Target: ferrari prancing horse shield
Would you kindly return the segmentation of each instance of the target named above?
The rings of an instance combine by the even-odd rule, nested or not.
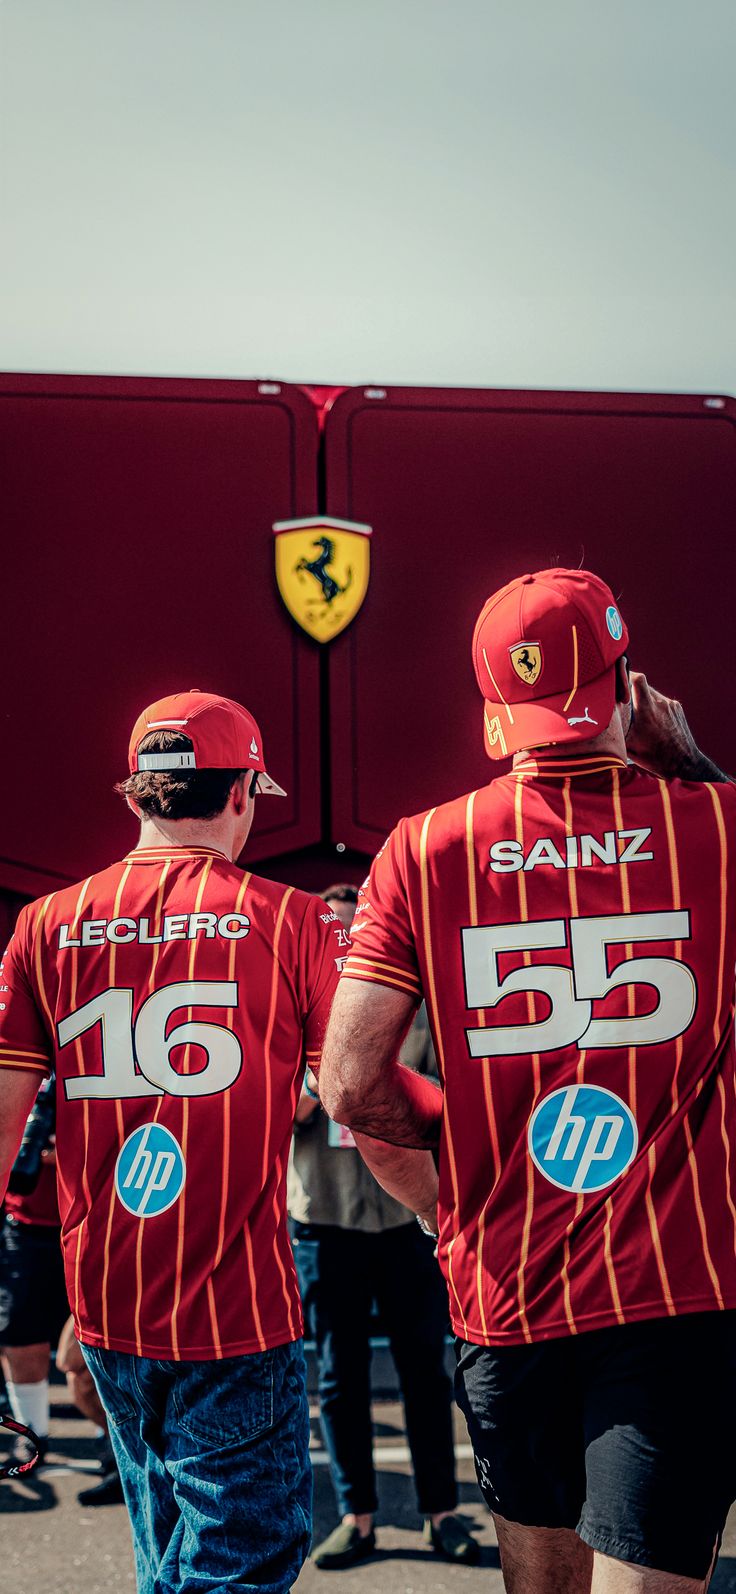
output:
[[[512,666],[516,674],[526,685],[531,686],[535,684],[541,672],[542,666],[542,649],[538,643],[522,642],[509,649]]]
[[[274,523],[276,576],[280,593],[289,612],[306,633],[322,644],[329,642],[349,625],[362,605],[369,583],[371,526],[321,516],[307,519]]]

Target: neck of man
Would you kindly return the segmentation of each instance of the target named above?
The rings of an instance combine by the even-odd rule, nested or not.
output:
[[[532,756],[539,765],[547,761],[558,760],[562,757],[570,762],[586,761],[592,757],[611,756],[627,762],[627,752],[624,731],[619,713],[616,708],[607,729],[594,738],[584,739],[521,750],[514,756],[513,767]]]
[[[212,820],[191,820],[171,821],[160,818],[142,817],[140,833],[135,850],[161,847],[189,849],[206,848],[216,850],[232,861],[234,857],[234,844],[233,828],[226,813]]]

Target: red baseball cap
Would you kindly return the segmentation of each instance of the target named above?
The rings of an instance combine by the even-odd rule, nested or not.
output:
[[[186,769],[224,769],[251,770],[258,773],[257,789],[260,793],[287,796],[286,792],[266,774],[261,734],[256,721],[246,708],[231,699],[193,689],[161,699],[146,708],[136,721],[129,744],[129,766],[131,773],[146,771],[170,771]],[[192,750],[172,750],[168,752],[139,752],[140,742],[152,731],[158,729],[180,731],[192,741]]]
[[[521,576],[491,596],[482,609],[473,636],[473,660],[477,681],[485,700],[484,725],[486,752],[497,760],[522,749],[593,739],[608,727],[615,704],[615,662],[628,649],[628,632],[610,588],[598,577],[589,571],[555,568]]]

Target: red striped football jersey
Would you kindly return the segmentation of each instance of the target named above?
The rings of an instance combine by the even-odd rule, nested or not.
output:
[[[252,1352],[292,1340],[303,1332],[300,1305],[286,1223],[285,1174],[295,1107],[306,1061],[316,1065],[347,937],[319,898],[249,875],[210,849],[138,849],[106,871],[24,908],[3,961],[0,1015],[0,1066],[57,1071],[57,1151],[59,1194],[68,1292],[79,1335],[85,1343],[160,1358],[202,1359]]]
[[[453,1326],[461,1337],[480,1344],[524,1342],[671,1314],[736,1306],[736,1079],[734,1049],[734,971],[736,964],[736,789],[728,785],[666,783],[612,758],[576,759],[527,760],[483,789],[398,824],[376,861],[362,894],[344,977],[375,981],[426,999],[446,1094],[440,1160],[441,1261],[448,1283]]]

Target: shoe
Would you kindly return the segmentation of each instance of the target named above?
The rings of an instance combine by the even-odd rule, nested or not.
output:
[[[438,1525],[434,1526],[429,1518],[425,1521],[423,1535],[425,1542],[433,1548],[436,1553],[446,1559],[465,1564],[477,1564],[480,1558],[480,1548],[476,1540],[467,1530],[461,1518],[454,1515],[449,1515],[442,1518]]]
[[[370,1556],[375,1550],[375,1533],[372,1528],[367,1535],[361,1535],[357,1526],[342,1523],[313,1551],[312,1560],[317,1568],[325,1570],[337,1570],[349,1566]]]
[[[95,1446],[100,1472],[104,1474],[117,1470],[117,1464],[109,1436],[106,1432],[96,1440]]]
[[[77,1496],[79,1504],[84,1507],[124,1504],[124,1494],[118,1470],[114,1468],[104,1473],[98,1483],[91,1487],[80,1492]]]
[[[38,1437],[35,1443],[24,1435],[17,1435],[12,1446],[11,1453],[12,1460],[15,1464],[22,1465],[32,1460],[38,1451],[38,1459],[37,1466],[43,1464],[49,1449],[49,1436]]]
[[[113,1450],[108,1435],[104,1434],[99,1439],[96,1444],[101,1476],[96,1484],[80,1492],[77,1497],[79,1504],[91,1507],[124,1503],[124,1496],[119,1473]]]

